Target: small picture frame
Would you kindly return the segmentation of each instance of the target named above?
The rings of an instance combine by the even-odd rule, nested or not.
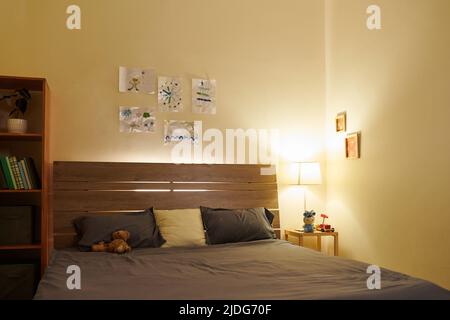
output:
[[[335,122],[336,128],[336,132],[345,132],[346,130],[346,112],[342,112],[337,114]]]
[[[348,134],[345,140],[346,156],[347,159],[359,159],[360,157],[360,132],[356,132],[354,133]]]

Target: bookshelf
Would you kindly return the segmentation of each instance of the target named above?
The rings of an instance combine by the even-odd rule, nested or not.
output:
[[[26,244],[24,245],[14,245],[4,246],[0,246],[0,250],[24,250],[41,249],[41,245],[39,244]]]
[[[0,245],[0,263],[6,263],[10,261],[15,264],[21,261],[28,263],[32,261],[39,265],[41,275],[45,270],[52,245],[50,210],[49,186],[50,180],[49,141],[49,127],[48,123],[49,103],[49,89],[45,78],[14,77],[10,76],[0,76],[0,94],[27,87],[32,96],[25,117],[28,122],[28,132],[24,134],[7,133],[6,123],[9,106],[2,101],[0,107],[0,155],[12,155],[20,157],[32,157],[40,180],[41,189],[19,190],[0,189],[0,205],[5,206],[33,206],[36,210],[36,218],[32,223],[37,224],[38,243],[24,243],[9,245]]]
[[[37,189],[21,190],[12,190],[4,189],[0,189],[0,193],[25,193],[40,192],[43,190],[41,189]]]
[[[16,141],[14,140],[22,141],[27,141],[25,140],[32,141],[38,141],[42,140],[42,134],[38,133],[31,133],[19,134],[3,132],[0,132],[0,141]]]

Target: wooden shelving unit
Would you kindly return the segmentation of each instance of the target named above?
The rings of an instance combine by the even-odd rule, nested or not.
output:
[[[39,244],[27,244],[23,245],[16,245],[4,246],[0,246],[0,251],[11,250],[37,250],[41,249],[41,245]]]
[[[0,193],[31,193],[40,192],[43,190],[39,189],[23,190],[10,190],[0,189]]]
[[[4,262],[14,258],[16,263],[18,257],[24,261],[36,261],[40,266],[40,273],[43,273],[47,265],[52,243],[50,232],[52,222],[49,216],[50,209],[49,186],[50,181],[49,144],[49,128],[48,123],[49,103],[49,90],[46,80],[42,78],[32,78],[22,77],[0,76],[0,91],[4,92],[17,89],[26,88],[31,92],[32,98],[25,117],[28,121],[29,133],[21,134],[6,133],[5,124],[0,125],[0,155],[4,152],[17,156],[33,158],[41,181],[41,189],[35,190],[0,190],[0,205],[30,205],[37,208],[40,228],[40,243],[35,243],[11,245],[0,245],[0,260]],[[5,105],[1,107],[0,111],[5,109]]]
[[[3,141],[26,140],[31,141],[38,141],[42,140],[42,134],[38,133],[30,133],[20,134],[10,133],[0,132],[0,140]]]

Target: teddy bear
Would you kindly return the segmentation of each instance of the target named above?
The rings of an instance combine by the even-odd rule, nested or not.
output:
[[[303,228],[305,233],[310,233],[314,232],[314,225],[315,217],[316,213],[312,210],[310,211],[306,211],[303,213],[304,219],[303,217],[304,224]]]
[[[131,247],[129,246],[127,242],[130,237],[130,233],[125,230],[120,230],[112,233],[112,242],[106,243],[103,241],[93,245],[92,244],[91,251],[96,252],[106,252],[122,254],[131,251]]]

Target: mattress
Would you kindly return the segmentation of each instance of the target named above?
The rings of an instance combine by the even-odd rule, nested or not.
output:
[[[330,257],[309,249],[297,246],[281,240],[263,240],[251,242],[188,248],[165,248],[137,249],[126,255],[120,255],[105,253],[79,252],[75,250],[54,251],[48,268],[39,285],[35,299],[179,299],[187,300],[202,299],[224,300],[311,299],[450,299],[449,291],[429,282],[385,269],[381,269],[381,289],[368,290],[367,279],[372,274],[367,273],[367,264],[339,257]],[[69,290],[66,283],[69,276],[67,268],[72,265],[80,266],[81,288]]]

